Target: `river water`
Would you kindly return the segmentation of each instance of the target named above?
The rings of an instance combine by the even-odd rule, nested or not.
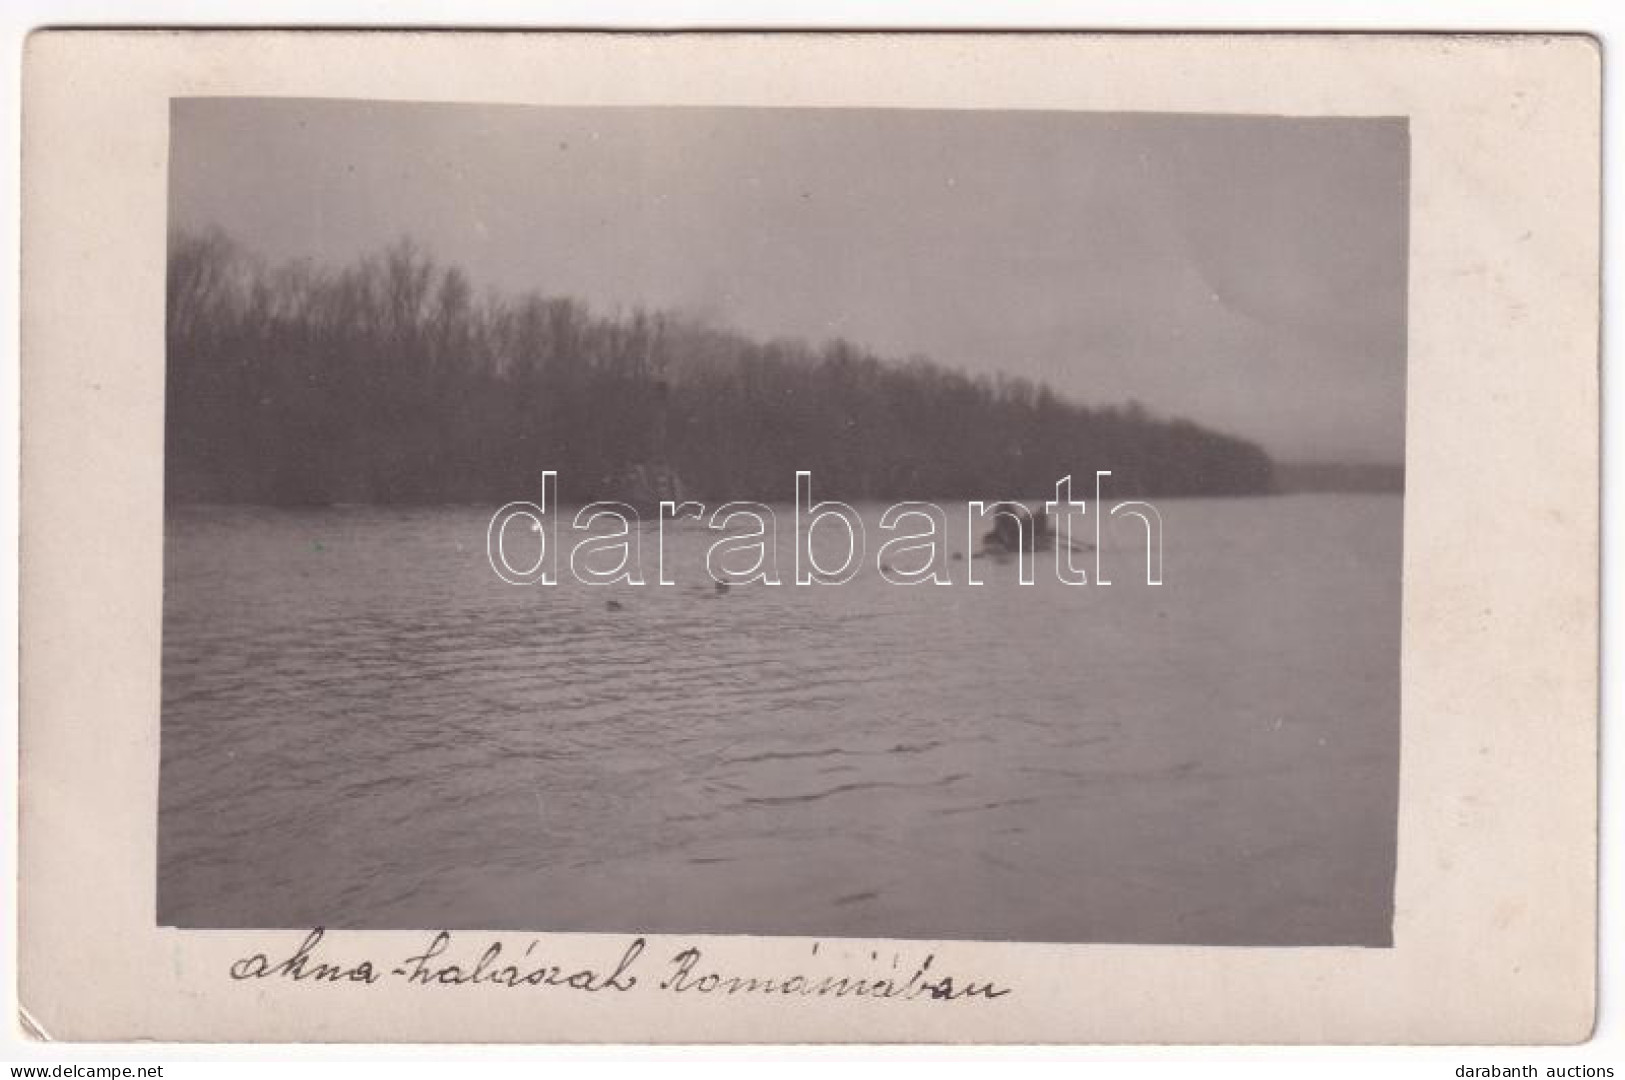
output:
[[[945,562],[955,585],[899,587],[874,572],[879,507],[868,507],[870,565],[837,587],[740,585],[719,596],[702,569],[707,536],[693,523],[667,529],[668,586],[516,586],[499,581],[486,560],[486,526],[493,508],[172,509],[167,529],[159,859],[159,922],[188,927],[307,927],[694,932],[1216,944],[1387,944],[1391,925],[1398,761],[1401,498],[1381,495],[1297,495],[1268,498],[1157,501],[1165,526],[1163,585],[1146,585],[1143,527],[1126,521],[1103,539],[1101,558],[1111,585],[1062,586],[1042,564],[1031,587],[1018,584],[1016,566],[973,557],[983,586],[964,585],[966,563]],[[949,507],[949,548],[966,551],[964,516]],[[642,566],[655,578],[653,533],[643,533]]]

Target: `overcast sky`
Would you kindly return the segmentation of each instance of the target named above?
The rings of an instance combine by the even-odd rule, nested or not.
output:
[[[578,297],[603,310],[636,305],[686,310],[761,337],[848,338],[889,357],[921,354],[972,373],[1001,371],[1047,382],[1072,400],[1098,405],[1131,400],[1257,440],[1282,460],[1403,460],[1408,144],[1404,121],[1025,112],[729,109],[582,109],[255,99],[191,99],[173,105],[171,215],[180,227],[218,225],[261,255],[342,264],[409,234],[440,261],[461,265],[479,285]]]

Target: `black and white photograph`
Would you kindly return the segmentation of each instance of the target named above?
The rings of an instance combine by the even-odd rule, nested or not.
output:
[[[1392,946],[1399,792],[1410,133],[1406,118],[981,109],[534,106],[282,97],[177,97],[170,103],[163,451],[163,567],[157,921],[166,927],[575,931],[1229,946]]]
[[[1093,1062],[1121,1072],[1369,1073],[1374,1065],[1458,1080],[1607,1080],[1616,1023],[1607,741],[1604,414],[1604,180],[1604,43],[1580,17],[1442,29],[1419,13],[1357,34],[1221,18],[1179,30],[851,25],[610,25],[598,6],[568,26],[528,29],[464,12],[403,27],[219,25],[164,29],[42,25],[20,40],[16,649],[16,796],[14,933],[0,933],[0,966],[14,972],[13,1073],[154,1078],[296,1060],[327,1073],[437,1076],[453,1060],[499,1075],[547,1061],[637,1060],[666,1074],[789,1061],[890,1071]]]

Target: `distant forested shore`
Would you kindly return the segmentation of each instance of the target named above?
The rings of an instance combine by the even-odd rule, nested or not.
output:
[[[346,267],[329,270],[304,261],[270,266],[216,231],[172,233],[168,266],[166,488],[168,501],[272,504],[501,502],[535,496],[543,469],[559,472],[566,501],[627,497],[629,485],[701,500],[784,500],[797,470],[813,471],[818,497],[857,500],[1028,498],[1050,494],[1058,477],[1110,469],[1113,496],[1241,495],[1273,491],[1273,463],[1260,446],[1180,420],[1157,417],[1135,404],[1084,406],[1023,379],[965,375],[924,359],[886,361],[848,342],[759,341],[673,314],[640,311],[607,315],[567,297],[478,295],[462,270],[438,266],[408,240]]]
[[[1326,492],[1372,494],[1403,494],[1405,485],[1405,472],[1403,464],[1362,463],[1278,463],[1274,471],[1276,491],[1284,493],[1307,493]]]

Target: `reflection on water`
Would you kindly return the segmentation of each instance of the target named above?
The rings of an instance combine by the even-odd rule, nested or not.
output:
[[[1294,496],[1263,499],[1165,501],[1165,585],[1147,587],[1137,527],[1127,524],[1103,546],[1110,586],[1017,585],[1014,565],[977,564],[985,586],[895,586],[870,571],[840,587],[738,586],[718,597],[702,573],[705,536],[692,524],[666,536],[677,586],[507,586],[485,563],[487,508],[171,511],[166,552],[159,891],[159,921],[178,926],[605,930],[1137,942],[1386,944],[1391,916],[1398,745],[1400,498],[1391,496]]]

